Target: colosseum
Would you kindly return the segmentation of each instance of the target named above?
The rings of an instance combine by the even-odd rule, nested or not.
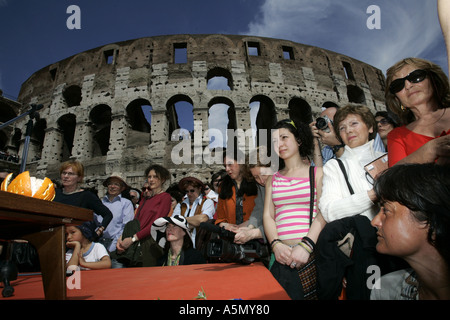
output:
[[[22,85],[17,102],[0,96],[1,122],[5,122],[27,111],[32,104],[44,106],[35,119],[28,150],[26,169],[38,177],[45,176],[59,180],[58,170],[60,162],[74,158],[82,161],[86,168],[86,184],[103,194],[102,181],[112,173],[121,173],[130,185],[140,188],[144,179],[144,170],[151,163],[161,163],[171,171],[173,182],[188,174],[208,180],[212,173],[222,168],[220,161],[205,161],[205,157],[224,145],[229,137],[224,132],[252,132],[254,146],[265,141],[259,132],[269,129],[277,121],[288,117],[310,122],[324,107],[349,103],[365,104],[373,111],[384,110],[384,75],[379,69],[347,56],[319,48],[285,40],[251,36],[210,34],[206,35],[173,35],[149,37],[114,43],[79,53],[45,67],[31,75]],[[29,117],[23,117],[0,131],[0,149],[10,154],[23,155],[26,127]],[[18,164],[8,164],[10,168],[18,168]],[[183,160],[173,155],[183,155]]]

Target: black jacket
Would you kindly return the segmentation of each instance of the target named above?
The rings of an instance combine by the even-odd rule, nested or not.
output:
[[[370,288],[367,284],[368,277],[372,276],[373,272],[368,271],[368,267],[372,265],[378,265],[380,269],[385,269],[386,261],[387,257],[378,253],[375,248],[377,243],[376,228],[372,227],[368,218],[360,215],[353,216],[341,219],[328,223],[321,232],[316,247],[316,254],[318,290],[318,299],[333,300],[338,299],[342,289],[342,281],[345,276],[347,282],[346,295],[349,300],[370,300]],[[348,233],[352,233],[354,237],[352,252],[350,257],[343,253],[336,243],[343,239]]]

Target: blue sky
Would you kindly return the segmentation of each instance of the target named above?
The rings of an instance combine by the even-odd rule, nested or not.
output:
[[[316,46],[344,54],[375,66],[383,71],[403,57],[414,56],[431,60],[440,65],[448,73],[445,45],[438,20],[436,0],[237,0],[218,1],[214,0],[86,0],[82,1],[72,0],[0,0],[0,87],[6,97],[14,99],[19,93],[21,84],[36,71],[53,63],[83,51],[110,43],[142,37],[170,34],[204,34],[208,33],[245,34],[285,39]],[[65,12],[70,5],[78,5],[81,10],[81,30],[69,30],[65,24],[70,15]],[[366,12],[370,4],[380,7],[380,29],[368,29],[366,23],[371,15]]]

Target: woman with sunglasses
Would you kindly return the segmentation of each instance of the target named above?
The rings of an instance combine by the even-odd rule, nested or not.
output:
[[[375,115],[375,119],[377,124],[378,132],[379,135],[382,141],[385,148],[386,151],[387,149],[387,137],[390,131],[391,132],[394,128],[398,127],[398,126],[395,120],[385,111],[378,111]]]
[[[205,186],[202,181],[194,177],[184,177],[178,184],[179,189],[186,197],[179,206],[176,206],[173,212],[173,216],[180,215],[185,217],[190,227],[193,228],[191,235],[194,248],[196,248],[196,239],[197,229],[202,222],[206,222],[213,218],[215,211],[214,201],[205,196]]]
[[[389,164],[391,166],[397,163],[427,163],[432,162],[445,163],[450,161],[450,110],[446,110],[450,106],[449,83],[447,77],[440,67],[433,63],[419,58],[407,58],[400,61],[387,70],[386,88],[385,93],[387,107],[401,119],[402,126],[391,131],[388,136]]]

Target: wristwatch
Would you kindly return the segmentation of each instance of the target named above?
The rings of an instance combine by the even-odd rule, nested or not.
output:
[[[134,234],[132,238],[132,243],[136,242],[138,240],[136,236]]]

